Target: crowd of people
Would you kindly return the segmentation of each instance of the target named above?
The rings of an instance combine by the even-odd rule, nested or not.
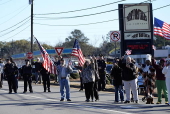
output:
[[[111,70],[110,77],[112,78],[115,92],[115,103],[121,102],[124,103],[128,103],[132,102],[139,103],[138,92],[138,75],[142,75],[144,87],[144,97],[141,99],[148,104],[154,104],[153,99],[153,95],[155,88],[157,88],[158,100],[156,104],[162,104],[162,91],[164,92],[165,104],[170,104],[170,59],[160,59],[159,64],[156,64],[155,59],[148,54],[146,56],[146,60],[144,64],[139,65],[134,59],[127,55],[123,56],[120,58],[115,58],[113,61],[113,66]],[[9,89],[9,93],[13,93],[11,92],[17,93],[18,85],[18,77],[20,73],[23,77],[24,83],[24,89],[23,93],[27,93],[27,85],[29,85],[29,89],[30,93],[33,93],[32,80],[32,73],[33,67],[35,70],[35,84],[37,84],[39,79],[41,84],[43,82],[44,93],[45,91],[51,92],[50,87],[50,74],[43,66],[38,57],[37,61],[31,63],[31,61],[26,59],[24,64],[19,71],[15,62],[11,59],[6,59],[6,63],[5,65],[0,58],[0,75],[1,73],[0,82],[0,89],[3,84],[3,76],[5,76],[8,82]],[[85,60],[84,66],[76,65],[78,66],[73,66],[79,70],[81,86],[80,91],[85,90],[85,102],[95,101],[99,101],[99,95],[98,91],[105,91],[106,87],[106,62],[104,59],[103,55],[100,54],[98,57],[92,56]],[[56,82],[58,82],[60,86],[61,100],[59,101],[64,101],[65,98],[69,101],[71,101],[70,96],[70,74],[73,70],[69,61],[67,65],[61,55],[59,58],[54,62],[57,68]],[[66,96],[65,96],[64,89],[66,90]],[[123,97],[125,93],[126,97]]]

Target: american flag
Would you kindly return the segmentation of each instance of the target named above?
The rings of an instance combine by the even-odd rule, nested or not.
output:
[[[126,54],[129,55],[131,54],[132,50],[129,50],[125,51]]]
[[[77,39],[76,38],[74,44],[73,49],[71,55],[74,56],[78,57],[80,65],[81,66],[83,66],[85,62],[85,59],[81,50],[79,43]]]
[[[163,37],[168,40],[170,40],[170,25],[168,23],[164,22],[163,21],[156,18],[154,18],[154,35],[158,35]]]
[[[43,59],[43,63],[42,64],[45,69],[49,72],[53,74],[56,74],[56,67],[54,63],[47,52],[41,45],[35,37],[34,37],[36,40],[41,53]]]

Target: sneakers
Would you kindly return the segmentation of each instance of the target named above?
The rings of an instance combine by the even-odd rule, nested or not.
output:
[[[26,93],[28,91],[23,91],[23,93]]]
[[[96,99],[95,102],[99,101],[99,99]]]
[[[81,91],[83,91],[83,89],[78,90]]]
[[[67,101],[71,101],[71,99],[67,99]]]
[[[63,97],[60,101],[64,101]],[[71,101],[71,99],[67,99],[67,101]]]
[[[129,103],[131,102],[126,100],[124,103]]]
[[[88,99],[84,101],[89,102],[91,101]]]
[[[161,102],[157,102],[156,104],[161,104]]]
[[[49,89],[48,92],[51,92]]]
[[[59,100],[62,101],[64,101],[64,99]]]
[[[135,100],[135,103],[138,103],[138,100]]]
[[[165,101],[165,104],[169,104],[168,101]]]

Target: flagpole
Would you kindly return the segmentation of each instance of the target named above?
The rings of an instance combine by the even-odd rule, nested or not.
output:
[[[164,39],[164,50],[165,48],[165,37]]]

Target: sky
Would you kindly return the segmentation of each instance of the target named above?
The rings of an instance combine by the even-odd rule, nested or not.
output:
[[[106,13],[84,17],[64,19],[60,17],[70,17],[86,15],[96,13],[117,9],[118,8],[118,4],[137,3],[143,2],[148,0],[122,0],[122,2],[117,3],[97,8],[86,10],[81,11],[58,14],[42,15],[36,15],[38,14],[57,13],[77,10],[89,8],[115,2],[120,0],[34,0],[34,18],[33,33],[36,38],[41,42],[54,46],[60,42],[64,42],[65,40],[70,34],[74,29],[78,29],[82,31],[87,38],[89,38],[89,44],[90,44],[98,48],[102,42],[102,36],[106,36],[109,31],[115,30],[119,30],[119,21],[113,19],[118,19],[118,10],[113,11]],[[31,25],[30,27],[31,22],[29,17],[31,14],[31,4],[30,6],[28,0],[0,0],[0,41],[6,42],[14,40],[19,40],[23,39],[30,40],[31,32]],[[156,17],[170,24],[170,16],[168,11],[170,11],[170,6],[157,10],[153,11],[153,17]],[[152,0],[153,9],[161,7],[170,4],[170,0]],[[90,24],[88,23],[93,23],[105,21],[109,20],[115,20],[113,21],[96,24]],[[82,24],[89,24],[90,25],[72,26],[57,26],[58,25],[79,25]],[[57,25],[55,26],[39,25],[40,24]],[[45,19],[40,17],[47,17]],[[54,19],[48,19],[50,18],[56,18]],[[59,17],[61,19],[55,19]]]

